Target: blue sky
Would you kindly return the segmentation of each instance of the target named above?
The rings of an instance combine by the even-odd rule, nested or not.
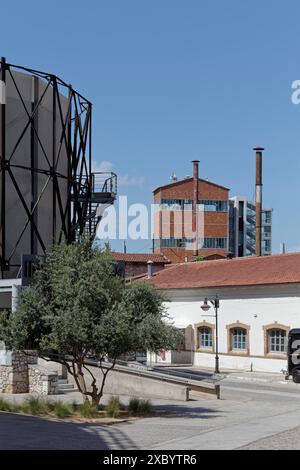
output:
[[[298,56],[300,5],[297,1],[259,1],[243,2],[236,0],[161,0],[53,1],[47,4],[32,0],[28,2],[15,0],[1,5],[1,45],[0,52],[8,61],[55,73],[70,83],[93,102],[93,155],[98,165],[103,161],[109,162],[120,177],[119,193],[128,195],[130,202],[151,203],[153,188],[168,182],[172,170],[180,177],[191,173],[191,159],[199,158],[201,176],[231,188],[231,195],[240,194],[252,198],[254,194],[254,156],[252,148],[258,144],[266,148],[264,156],[264,206],[274,207],[273,251],[278,252],[280,241],[285,241],[289,251],[300,250],[300,219],[298,207],[300,199],[300,107],[291,103],[291,83],[300,78],[300,62]],[[129,242],[128,250],[148,251],[152,243],[143,241]]]

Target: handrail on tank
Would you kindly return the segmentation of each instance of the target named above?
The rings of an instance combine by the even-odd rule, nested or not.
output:
[[[93,172],[92,175],[92,192],[96,193],[97,192],[104,192],[117,193],[117,175],[113,172]]]

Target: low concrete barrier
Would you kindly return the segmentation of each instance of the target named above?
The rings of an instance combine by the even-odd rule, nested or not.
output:
[[[157,398],[170,400],[183,401],[188,401],[190,388],[187,384],[182,383],[178,383],[174,380],[155,378],[149,375],[147,378],[141,371],[114,369],[108,373],[103,393],[115,395],[126,395],[132,397]],[[91,368],[92,372],[99,381],[102,380],[102,373],[100,368],[89,365],[88,367]],[[87,372],[86,377],[88,386],[91,382],[91,378]],[[70,383],[74,383],[73,377],[68,373],[68,379]]]
[[[156,371],[150,371],[141,367],[140,369],[117,364],[114,369],[108,373],[104,390],[104,393],[108,394],[133,396],[149,398],[158,398],[170,400],[183,401],[189,400],[189,393],[191,392],[211,395],[220,398],[220,386],[203,381],[199,382],[161,373]],[[88,367],[91,368],[92,372],[99,381],[99,384],[102,379],[102,373],[100,368],[92,363],[87,363]],[[51,370],[57,371],[57,363],[44,361],[43,365],[47,367]],[[87,371],[85,375],[88,387],[91,383],[91,378]],[[76,386],[75,382],[72,376],[68,374],[68,381]],[[110,365],[106,363],[102,367],[107,367]]]
[[[217,397],[217,399],[220,399],[220,387],[219,383],[218,385],[199,384],[194,382],[190,384],[191,390],[192,392],[196,392],[208,394],[213,395]]]

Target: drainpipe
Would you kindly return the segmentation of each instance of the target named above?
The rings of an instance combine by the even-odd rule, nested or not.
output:
[[[198,160],[194,160],[192,161],[193,165],[193,202],[192,223],[192,230],[195,235],[194,246],[193,254],[194,256],[198,256],[198,226],[197,222],[198,212],[198,199],[199,201],[198,192],[199,168],[199,162]]]

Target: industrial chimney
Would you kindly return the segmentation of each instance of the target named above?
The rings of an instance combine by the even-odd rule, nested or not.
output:
[[[261,242],[262,234],[262,153],[265,148],[257,147],[253,149],[256,153],[256,194],[255,198],[256,208],[256,248],[255,250],[256,256],[261,256],[262,252],[262,240]]]
[[[194,160],[192,161],[193,165],[193,203],[192,224],[192,230],[195,235],[195,242],[193,255],[198,257],[198,229],[197,225],[198,209],[197,211],[198,205],[198,190],[199,168],[199,162],[198,160]]]

